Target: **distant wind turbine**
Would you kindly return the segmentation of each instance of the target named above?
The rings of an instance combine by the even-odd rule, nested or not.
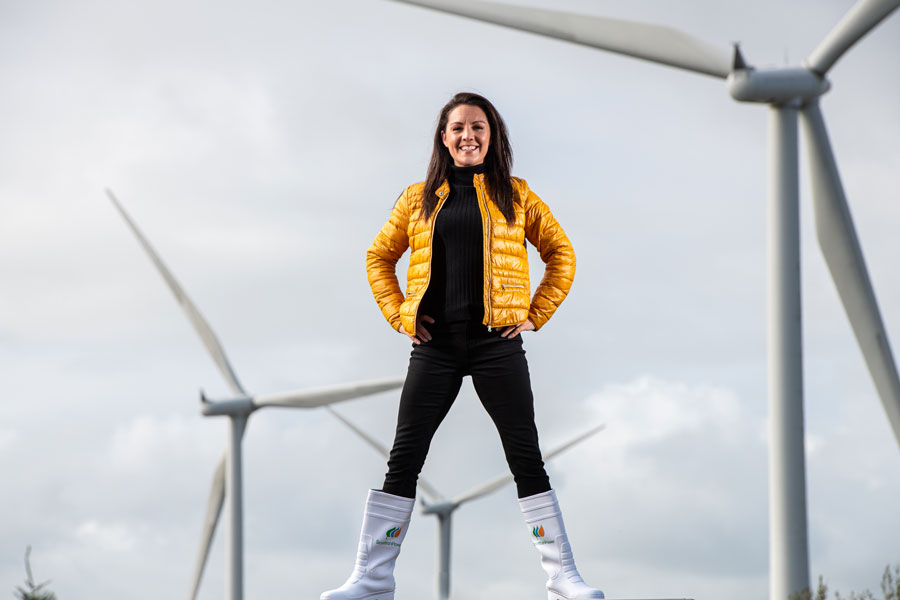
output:
[[[429,497],[428,501],[422,500],[423,514],[434,514],[438,520],[438,600],[449,600],[450,592],[451,521],[453,512],[465,503],[482,497],[498,490],[513,481],[513,474],[508,471],[449,500],[424,478],[420,476],[417,485]],[[389,449],[329,405],[326,409],[358,435],[385,458],[389,457]],[[562,444],[542,456],[547,461],[605,428],[605,424],[600,424]]]
[[[529,7],[468,0],[394,0],[646,60],[725,80],[730,93],[736,101],[770,105],[769,242],[769,400],[770,426],[769,499],[770,505],[770,599],[780,600],[809,587],[802,379],[802,350],[799,225],[798,116],[803,125],[809,159],[817,236],[825,259],[898,443],[900,439],[900,380],[846,199],[819,106],[819,97],[831,87],[825,76],[846,51],[900,6],[900,0],[859,0],[799,67],[755,68],[747,64],[736,46],[732,55],[669,27]]]
[[[398,388],[403,385],[404,378],[363,381],[326,387],[271,394],[249,395],[238,380],[219,341],[210,326],[111,191],[107,190],[108,196],[153,262],[182,307],[235,396],[226,400],[212,402],[201,393],[202,413],[207,416],[225,415],[231,419],[230,434],[225,454],[219,462],[214,474],[190,596],[191,600],[196,599],[212,541],[225,498],[229,498],[229,526],[226,539],[226,553],[228,557],[226,572],[226,599],[231,600],[243,600],[242,441],[249,417],[254,411],[267,406],[276,406],[292,408],[314,408]]]

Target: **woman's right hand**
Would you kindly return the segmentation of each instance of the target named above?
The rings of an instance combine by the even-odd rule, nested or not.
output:
[[[402,325],[399,327],[399,332],[407,336],[411,340],[413,344],[419,344],[430,341],[433,337],[423,325],[421,321],[429,323],[434,323],[434,319],[427,315],[422,315],[421,320],[416,325],[416,335],[406,332]]]

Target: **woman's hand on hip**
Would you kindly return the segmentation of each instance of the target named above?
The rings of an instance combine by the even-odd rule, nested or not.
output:
[[[531,331],[535,330],[534,324],[527,318],[526,321],[518,325],[505,328],[501,333],[501,337],[508,338],[514,338],[524,331]]]
[[[430,341],[432,337],[428,330],[423,326],[422,321],[429,323],[434,323],[434,319],[427,315],[422,315],[421,320],[416,325],[416,335],[413,335],[405,331],[402,325],[400,327],[399,332],[407,336],[414,344],[418,344]]]

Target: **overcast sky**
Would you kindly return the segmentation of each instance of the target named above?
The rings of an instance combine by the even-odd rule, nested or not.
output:
[[[5,1],[0,6],[0,368],[5,394],[0,406],[0,598],[24,580],[23,554],[30,543],[36,580],[49,579],[61,600],[186,598],[213,470],[225,446],[226,421],[199,416],[198,389],[225,398],[228,389],[159,276],[102,192],[113,188],[218,333],[246,389],[271,392],[405,373],[409,343],[385,324],[365,282],[364,253],[403,187],[423,178],[438,110],[456,90],[474,90],[491,98],[507,120],[516,154],[515,172],[545,199],[575,245],[579,267],[570,297],[541,333],[526,334],[539,429],[545,449],[601,421],[608,429],[550,464],[581,573],[610,596],[757,599],[768,594],[766,336],[766,107],[731,101],[722,81],[383,0],[46,2]],[[885,564],[900,564],[900,453],[815,241],[803,162],[802,228],[806,411],[811,572],[843,592],[876,587]],[[352,568],[365,490],[381,485],[385,461],[326,412],[268,409],[253,415],[245,440],[246,596],[312,598],[343,581]],[[895,14],[835,65],[823,110],[890,339],[900,349],[900,203],[900,15]],[[738,40],[751,65],[798,64],[851,6],[849,0],[727,1],[531,0],[531,4],[671,25],[723,48]],[[544,578],[510,487],[458,510],[454,519],[453,590],[455,599],[542,598]],[[494,428],[467,382],[435,440],[424,473],[443,493],[453,496],[507,469]],[[434,597],[436,523],[417,513],[398,564],[398,598]],[[390,445],[398,393],[388,393],[337,407]],[[203,599],[222,598],[225,560],[221,529],[200,591]]]

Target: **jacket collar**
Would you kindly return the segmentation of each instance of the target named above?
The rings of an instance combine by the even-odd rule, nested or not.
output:
[[[449,182],[445,179],[439,187],[435,192],[437,196],[442,199],[446,198],[449,192],[450,187]],[[475,173],[474,175],[476,180],[480,183],[483,183],[484,179],[484,173]]]

